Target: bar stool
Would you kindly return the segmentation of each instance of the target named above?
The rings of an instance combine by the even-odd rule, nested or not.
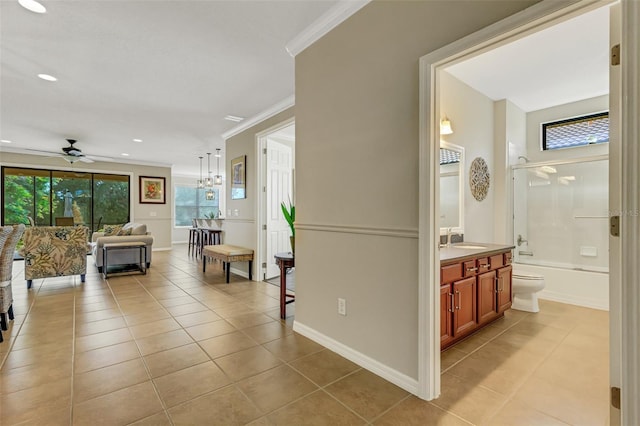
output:
[[[188,253],[189,255],[193,255],[197,254],[197,252],[200,240],[200,230],[196,228],[190,228],[189,230]]]

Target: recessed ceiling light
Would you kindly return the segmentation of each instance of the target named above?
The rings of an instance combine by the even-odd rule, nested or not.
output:
[[[1,140],[0,141],[0,142],[5,143],[12,143],[12,141],[10,140],[3,139]]]
[[[125,153],[121,153],[122,156],[128,156],[131,154]]]
[[[38,74],[38,77],[44,80],[53,82],[57,81],[57,78],[53,76],[46,74]]]
[[[44,13],[46,12],[46,8],[40,3],[34,0],[18,0],[19,4],[26,9],[33,12],[38,13]]]
[[[143,140],[141,139],[133,139],[133,142],[141,143]]]
[[[226,120],[227,120],[235,122],[239,122],[245,119],[242,117],[230,115],[228,115],[223,118]]]

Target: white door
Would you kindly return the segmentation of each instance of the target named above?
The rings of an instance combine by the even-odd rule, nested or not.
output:
[[[267,174],[266,197],[267,210],[266,231],[266,248],[267,256],[266,261],[267,265],[265,278],[269,279],[279,275],[279,269],[274,260],[274,254],[281,252],[291,252],[290,239],[291,231],[283,215],[281,208],[281,202],[289,203],[289,200],[293,201],[292,188],[292,151],[291,147],[267,138],[266,151]]]

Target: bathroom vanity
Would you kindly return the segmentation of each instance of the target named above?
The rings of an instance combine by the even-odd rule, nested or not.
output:
[[[441,263],[440,280],[441,351],[504,315],[504,311],[511,307],[512,295],[511,291],[512,275],[511,263],[514,246],[465,242],[440,248],[440,259]]]

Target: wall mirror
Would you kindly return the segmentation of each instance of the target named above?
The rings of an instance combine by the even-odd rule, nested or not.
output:
[[[440,150],[440,232],[446,234],[446,228],[451,228],[456,233],[464,234],[464,228],[464,148],[460,146],[447,142],[441,141]]]

